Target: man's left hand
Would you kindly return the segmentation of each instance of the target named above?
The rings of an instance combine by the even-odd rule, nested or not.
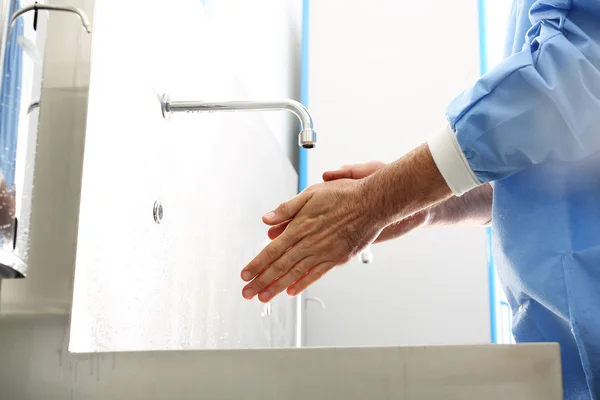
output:
[[[242,271],[242,279],[248,283],[242,291],[243,297],[251,299],[258,295],[260,302],[267,302],[286,289],[288,294],[294,296],[301,292],[333,268],[346,263],[376,239],[383,227],[379,227],[370,205],[361,181],[345,179],[313,185],[289,201],[281,204],[278,208],[263,217],[263,221],[267,224],[273,226],[288,222],[287,226],[283,232],[260,252]]]

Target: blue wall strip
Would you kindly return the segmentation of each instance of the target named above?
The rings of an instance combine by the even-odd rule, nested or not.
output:
[[[480,72],[482,75],[486,73],[488,69],[487,39],[486,24],[486,0],[478,0],[478,18],[479,40],[480,62]]]
[[[492,231],[490,227],[487,231],[488,268],[489,301],[490,315],[491,343],[498,343],[497,318],[496,274],[495,267],[492,251]],[[488,70],[487,38],[486,25],[486,0],[478,0],[478,18],[479,40],[480,64],[480,74],[485,74]]]
[[[309,0],[303,0],[302,5],[301,59],[300,82],[301,86],[300,101],[304,106],[308,108],[308,79],[309,41]],[[296,347],[301,347],[305,344],[304,335],[304,328],[303,297],[300,295],[296,297],[297,304],[296,305]],[[306,188],[308,184],[308,158],[306,149],[300,148],[299,153],[298,176],[298,191],[300,192]]]
[[[497,318],[497,303],[498,301],[496,293],[496,271],[492,251],[492,233],[491,228],[487,228],[488,268],[489,297],[490,307],[490,318],[491,340],[492,343],[498,343]]]
[[[308,107],[308,72],[309,50],[309,0],[303,0],[302,18],[301,63],[301,85],[300,102],[306,107]],[[299,154],[299,169],[298,173],[299,177],[299,192],[305,189],[308,184],[308,169],[307,150],[300,147]]]

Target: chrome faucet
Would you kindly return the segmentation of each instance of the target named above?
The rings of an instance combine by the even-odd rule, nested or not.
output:
[[[311,149],[315,147],[317,142],[317,134],[313,128],[313,124],[312,119],[307,109],[300,103],[294,100],[288,99],[277,101],[231,101],[219,102],[197,101],[171,101],[170,97],[166,94],[162,96],[161,105],[163,117],[168,120],[172,113],[181,112],[205,112],[228,111],[273,111],[286,110],[296,115],[300,121],[302,126],[299,135],[298,143],[300,147],[307,149]]]

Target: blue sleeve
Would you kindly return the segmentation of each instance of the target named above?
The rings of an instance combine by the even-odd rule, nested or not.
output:
[[[584,13],[576,19],[583,22],[577,25],[570,17],[572,1],[558,0],[537,1],[529,13],[533,24],[527,35],[527,42],[521,51],[513,55],[480,79],[473,87],[454,99],[447,109],[447,118],[467,162],[480,182],[494,181],[514,174],[530,166],[551,159],[575,161],[600,151],[600,42],[600,24],[597,13],[586,18]],[[600,10],[600,2],[589,1],[590,6]]]

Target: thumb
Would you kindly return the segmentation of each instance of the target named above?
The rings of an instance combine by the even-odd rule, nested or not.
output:
[[[277,225],[292,219],[303,207],[308,201],[312,195],[305,191],[304,191],[290,200],[279,205],[275,210],[271,211],[263,216],[263,222],[268,225]]]

